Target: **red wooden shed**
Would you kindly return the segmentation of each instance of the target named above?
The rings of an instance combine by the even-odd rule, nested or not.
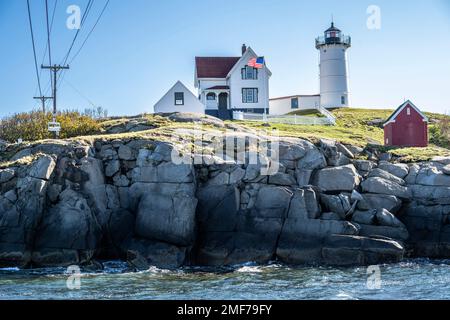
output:
[[[428,118],[409,100],[403,104],[392,114],[384,125],[385,146],[414,147],[424,147],[428,146]]]

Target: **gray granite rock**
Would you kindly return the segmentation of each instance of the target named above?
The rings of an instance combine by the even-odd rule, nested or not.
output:
[[[392,181],[381,178],[376,177],[374,178],[369,178],[362,183],[362,188],[364,192],[371,193],[389,195],[393,195],[402,199],[411,199],[412,196],[411,191],[409,188],[402,186]]]
[[[323,169],[318,171],[314,177],[313,184],[317,186],[325,191],[351,191],[355,189],[360,183],[360,177],[353,165],[345,165],[347,166],[336,167]]]
[[[409,171],[409,166],[405,164],[393,164],[385,161],[381,161],[378,165],[378,168],[388,172],[402,179],[403,179],[408,175]]]

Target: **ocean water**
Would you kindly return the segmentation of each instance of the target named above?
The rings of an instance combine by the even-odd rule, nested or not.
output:
[[[212,269],[188,268],[172,271],[153,268],[143,272],[128,272],[125,264],[121,262],[108,262],[104,264],[104,270],[100,273],[81,273],[79,288],[65,269],[61,268],[34,270],[0,269],[0,300],[30,299],[34,300],[45,299],[104,299],[136,300],[167,299],[208,299],[223,300],[253,299],[322,300],[348,300],[357,299],[372,300],[393,299],[397,300],[420,299],[450,299],[450,261],[412,260],[400,264],[382,265],[373,273],[364,267],[350,268],[292,267],[275,264],[260,266],[250,264],[228,268]],[[374,278],[380,282],[373,282]]]

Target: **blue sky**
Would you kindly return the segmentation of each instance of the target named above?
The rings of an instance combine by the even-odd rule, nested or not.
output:
[[[350,86],[353,106],[395,108],[407,97],[424,110],[444,113],[450,111],[448,95],[450,88],[450,0],[389,1],[383,0],[302,1],[298,0],[160,0],[112,0],[98,26],[67,74],[59,92],[59,107],[84,110],[92,103],[108,109],[111,116],[152,112],[154,103],[179,79],[193,90],[194,56],[199,55],[238,56],[243,42],[249,45],[260,55],[264,55],[273,74],[270,85],[271,97],[295,94],[314,94],[319,92],[318,69],[318,54],[313,41],[327,28],[333,14],[336,25],[353,38],[353,46],[349,52]],[[32,98],[37,88],[25,0],[0,0],[0,37],[2,44],[0,51],[0,116],[36,108],[37,104]],[[84,10],[88,0],[58,0],[52,36],[52,55],[54,61],[61,62],[76,32],[66,28],[67,6],[77,4]],[[42,59],[46,42],[44,0],[31,0],[39,64]],[[74,50],[76,52],[106,1],[96,0]],[[381,30],[368,30],[366,23],[368,15],[366,11],[369,5],[378,5],[381,10]],[[43,88],[47,87],[48,76],[47,72],[42,75]],[[55,0],[48,0],[51,10]]]

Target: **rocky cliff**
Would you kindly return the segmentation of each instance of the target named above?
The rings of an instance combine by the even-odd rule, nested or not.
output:
[[[231,265],[249,262],[265,263],[275,260],[290,264],[364,265],[399,261],[408,256],[440,258],[450,256],[450,159],[438,159],[428,163],[406,164],[392,163],[389,155],[368,154],[365,150],[324,140],[317,146],[301,139],[279,138],[277,171],[270,175],[263,174],[261,169],[272,159],[260,160],[253,165],[239,160],[240,152],[235,148],[221,156],[212,154],[194,163],[175,163],[174,154],[182,155],[190,144],[176,140],[124,136],[118,138],[104,137],[66,141],[48,141],[26,146],[3,146],[0,154],[4,161],[0,170],[0,266],[38,267],[78,265],[95,265],[95,261],[106,259],[124,259],[137,269],[152,265],[173,269],[185,265]],[[234,138],[261,139],[253,133],[236,132]],[[178,137],[196,133],[187,128]],[[203,143],[202,150],[208,149],[208,143]],[[220,134],[211,140],[222,140]],[[244,151],[248,151],[248,144],[244,144]],[[372,160],[360,160],[363,156]]]

